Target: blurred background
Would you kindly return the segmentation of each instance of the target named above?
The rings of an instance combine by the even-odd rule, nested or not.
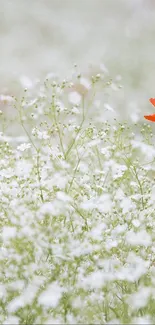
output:
[[[31,79],[38,77],[43,78],[49,73],[58,73],[62,79],[68,76],[73,67],[76,62],[81,72],[85,74],[90,66],[97,72],[100,65],[109,71],[109,76],[120,81],[123,86],[121,93],[116,100],[115,109],[121,109],[122,114],[130,115],[131,112],[135,113],[135,121],[137,116],[140,116],[142,111],[149,114],[153,109],[148,102],[149,97],[155,97],[155,1],[151,0],[32,0],[0,0],[0,93],[12,93],[16,86],[17,80],[26,76]]]

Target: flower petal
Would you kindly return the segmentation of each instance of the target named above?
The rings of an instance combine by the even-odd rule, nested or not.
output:
[[[144,116],[144,118],[150,121],[155,122],[155,114],[152,115]]]
[[[155,98],[150,98],[149,100],[154,107],[155,105]]]

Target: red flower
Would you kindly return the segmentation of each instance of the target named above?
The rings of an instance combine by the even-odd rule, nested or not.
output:
[[[150,121],[155,122],[155,114],[152,115],[144,116],[144,118]],[[154,107],[155,105],[155,98],[150,98],[149,100]]]

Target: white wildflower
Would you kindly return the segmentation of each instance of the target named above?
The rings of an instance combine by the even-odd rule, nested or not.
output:
[[[29,177],[30,175],[30,173],[32,169],[32,165],[31,163],[26,161],[27,160],[18,160],[16,164],[15,171],[16,175],[25,179]]]
[[[37,137],[37,138],[42,140],[43,138],[45,140],[50,138],[50,137],[47,133],[47,131],[41,131],[36,127],[32,129],[32,135]]]
[[[105,147],[101,149],[101,153],[105,156],[106,159],[109,159],[111,155],[111,152],[110,152],[108,147]]]
[[[0,172],[0,178],[7,178],[8,179],[14,176],[15,175],[15,171],[11,168],[6,168],[8,169],[2,169]]]
[[[111,211],[112,207],[112,202],[111,198],[109,194],[104,194],[100,196],[96,201],[96,206],[98,210],[102,213],[107,213]]]
[[[137,207],[136,206],[131,200],[130,197],[124,197],[120,203],[120,207],[122,208],[124,214]]]
[[[56,281],[50,285],[48,287],[45,291],[42,292],[38,299],[39,304],[40,304],[46,307],[51,307],[55,308],[58,304],[63,292],[63,290]]]
[[[134,149],[135,148],[139,148],[143,154],[147,156],[149,159],[153,159],[155,156],[155,150],[153,146],[146,144],[140,141],[134,140],[132,140],[131,143]]]
[[[23,306],[24,308],[25,303],[24,305],[24,300],[20,297],[22,296],[19,296],[10,301],[7,307],[8,312],[11,313],[18,311],[18,309],[22,308]]]
[[[131,230],[127,232],[126,237],[126,242],[132,246],[142,246],[146,247],[150,246],[152,242],[151,237],[146,231],[147,230],[142,230],[138,232],[133,232],[135,231]]]
[[[53,203],[49,202],[44,203],[41,207],[40,212],[43,214],[50,214],[54,212],[54,207]]]
[[[105,284],[105,282],[104,271],[98,270],[93,272],[89,275],[83,278],[82,283],[81,282],[82,287],[88,288],[89,290],[92,289],[97,289],[102,288]]]
[[[93,140],[88,143],[88,147],[90,148],[95,146],[99,144],[100,144],[101,140],[99,139],[95,139]]]
[[[104,223],[100,223],[99,225],[93,228],[90,232],[91,238],[92,238],[96,240],[102,240],[104,235],[104,230],[106,229],[106,225]]]
[[[47,131],[39,131],[39,129],[37,133],[38,139],[42,139],[41,140],[43,139],[46,140],[50,138],[50,137],[47,133]]]
[[[120,188],[119,187],[116,191],[115,198],[116,200],[121,201],[122,199],[125,195],[122,189]]]
[[[96,203],[95,205],[94,199],[90,199],[90,200],[85,199],[81,204],[80,207],[85,210],[88,211],[90,211],[94,209],[95,207],[96,209]]]
[[[142,276],[147,272],[150,264],[150,262],[148,261],[143,260],[143,259],[132,252],[128,255],[126,262],[127,262],[127,264],[117,271],[117,276],[118,280],[123,280],[131,282],[138,281],[140,278]]]
[[[22,152],[30,148],[31,146],[31,144],[29,143],[24,143],[20,145],[17,147],[17,150],[22,151]]]
[[[122,177],[124,174],[124,173],[127,169],[126,165],[122,165],[116,164],[112,166],[113,179],[115,180]]]
[[[15,237],[17,232],[17,229],[14,227],[4,226],[2,229],[2,237],[4,241]]]
[[[70,202],[72,200],[71,197],[64,192],[60,191],[58,191],[56,197],[57,195],[57,199],[64,202]]]
[[[7,290],[7,288],[4,284],[0,284],[0,298],[2,301],[4,297],[5,298]],[[1,253],[2,255],[2,250]]]
[[[60,112],[64,111],[65,107],[64,103],[61,101],[56,101],[56,105],[58,109],[59,107]]]
[[[127,299],[128,304],[130,305],[133,310],[136,309],[134,310],[138,309],[143,308],[147,305],[149,299],[152,292],[151,288],[149,287],[141,287],[143,288],[139,288],[139,291],[134,293],[130,295]]]
[[[153,186],[151,190],[150,198],[152,202],[155,202],[155,186]]]

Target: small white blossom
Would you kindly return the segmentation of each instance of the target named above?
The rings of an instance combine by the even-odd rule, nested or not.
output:
[[[146,155],[149,159],[153,159],[155,156],[155,150],[153,146],[149,145],[137,140],[132,140],[131,143],[134,149],[135,148],[139,148],[144,155]]]
[[[22,151],[24,151],[30,148],[31,146],[31,144],[29,143],[24,143],[17,147],[17,150]]]
[[[70,202],[71,201],[71,197],[64,192],[60,191],[56,193],[58,194],[56,195],[58,200],[65,202]]]
[[[104,194],[100,196],[96,201],[96,205],[98,210],[102,213],[107,213],[111,211],[112,207],[112,202],[111,198],[109,194]]]
[[[7,169],[2,169],[0,172],[0,178],[7,178],[8,179],[14,176],[15,175],[15,171],[11,168],[5,168]]]
[[[147,304],[152,292],[151,288],[147,287],[143,287],[138,290],[140,291],[133,293],[135,294],[130,295],[130,296],[127,300],[127,302],[132,306],[130,307],[134,310],[142,308],[144,308]]]
[[[138,246],[138,245],[146,247],[150,246],[152,242],[150,235],[145,231],[147,230],[142,230],[138,232],[135,232],[131,230],[129,231],[128,231],[126,235],[126,239],[127,243],[131,245],[132,246]]]
[[[135,208],[135,205],[130,198],[131,197],[126,197],[122,198],[122,199],[120,203],[120,207],[122,208],[124,214],[125,213],[126,213]]]
[[[57,282],[55,282],[50,285],[49,285],[47,289],[41,293],[38,300],[39,304],[40,304],[46,307],[51,307],[55,308],[57,305],[62,295],[63,290],[59,285]]]
[[[3,226],[2,233],[2,237],[4,241],[15,237],[17,232],[17,229],[14,227],[5,226],[4,228]]]

